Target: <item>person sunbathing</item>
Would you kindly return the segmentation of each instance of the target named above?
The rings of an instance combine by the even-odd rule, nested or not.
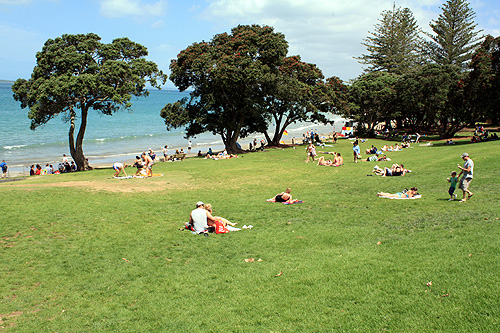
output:
[[[275,197],[266,200],[269,202],[276,202],[292,204],[292,203],[299,202],[299,200],[294,200],[292,199],[292,195],[290,194],[291,190],[291,188],[288,188],[285,190],[286,191],[276,195]]]
[[[385,192],[381,192],[377,193],[377,196],[381,197],[394,198],[411,198],[417,195],[418,195],[418,191],[416,187],[413,187],[409,190],[405,190],[401,192],[398,192],[393,194]]]
[[[399,165],[397,164],[393,164],[391,168],[384,167],[386,168],[382,169],[377,166],[373,168],[375,169],[372,172],[383,177],[390,176],[404,176],[407,172],[411,172],[409,170],[405,169],[403,164]]]
[[[334,160],[329,159],[327,160],[322,156],[320,156],[318,160],[318,162],[317,166],[333,166],[331,165],[335,164],[335,157]]]

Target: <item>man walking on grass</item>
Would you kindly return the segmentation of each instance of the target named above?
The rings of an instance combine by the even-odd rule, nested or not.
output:
[[[463,174],[459,184],[459,188],[463,191],[463,199],[458,202],[465,202],[469,199],[474,195],[468,188],[473,178],[474,163],[467,153],[463,153],[461,156],[465,162],[463,167],[458,164],[458,168],[462,170],[461,171],[458,176],[459,177]]]

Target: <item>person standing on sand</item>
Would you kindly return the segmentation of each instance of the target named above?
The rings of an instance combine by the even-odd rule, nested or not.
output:
[[[188,141],[188,148],[187,149],[189,154],[191,152],[192,146],[192,142],[190,141]]]
[[[459,188],[463,191],[463,199],[458,202],[465,202],[469,199],[474,195],[468,188],[473,178],[473,174],[474,164],[473,160],[469,157],[468,153],[463,153],[461,156],[465,162],[463,167],[457,164],[458,168],[462,170],[457,176],[463,175],[461,179],[459,184]]]
[[[2,174],[1,178],[4,179],[7,177],[7,173],[8,167],[5,161],[6,160],[2,160],[2,163],[0,163],[0,167],[2,172]]]
[[[168,158],[168,147],[169,146],[165,145],[163,151],[164,158],[164,162],[167,162]]]

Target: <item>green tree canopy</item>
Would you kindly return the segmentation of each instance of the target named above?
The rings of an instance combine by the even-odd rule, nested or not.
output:
[[[330,111],[320,107],[322,103],[317,103],[321,97],[316,96],[318,86],[323,83],[323,75],[320,69],[313,64],[302,62],[300,56],[291,56],[284,59],[283,64],[279,67],[279,71],[269,75],[270,79],[264,84],[264,91],[265,93],[262,113],[264,116],[268,114],[275,126],[273,138],[269,137],[266,126],[264,134],[270,145],[278,145],[285,130],[292,123],[303,121],[317,121],[326,122],[327,120],[324,114]]]
[[[21,107],[30,109],[28,116],[31,120],[31,129],[35,129],[59,114],[65,113],[70,123],[69,136],[69,149],[80,171],[88,167],[83,151],[83,141],[87,124],[88,111],[92,109],[107,115],[111,115],[123,107],[129,108],[131,96],[147,96],[148,92],[145,88],[147,81],[155,88],[166,82],[166,76],[158,69],[156,64],[143,58],[148,54],[146,48],[125,38],[114,39],[110,44],[101,43],[98,34],[90,34],[64,35],[55,39],[48,39],[41,50],[36,56],[37,63],[29,80],[19,79],[12,86],[15,99],[21,103]],[[77,117],[81,121],[76,141],[74,135]]]
[[[402,110],[403,123],[405,127],[414,131],[431,130],[437,130],[441,138],[448,138],[453,136],[456,132],[464,127],[469,121],[467,109],[459,102],[464,94],[460,89],[460,81],[463,77],[458,66],[452,65],[447,65],[427,64],[401,77],[398,81],[396,86],[397,96],[397,103]]]
[[[386,71],[398,74],[403,74],[421,62],[421,52],[423,41],[420,37],[420,29],[410,9],[398,7],[396,7],[394,3],[392,11],[383,11],[379,20],[380,23],[376,24],[374,32],[370,32],[371,36],[367,37],[362,44],[367,47],[368,54],[365,54],[358,58],[360,63],[368,65],[367,71]]]
[[[475,31],[477,24],[474,23],[475,13],[470,7],[466,0],[449,0],[441,7],[442,11],[437,20],[433,20],[430,24],[434,34],[426,33],[432,39],[427,44],[427,49],[431,60],[438,64],[445,65],[456,65],[463,69],[467,67],[466,63],[471,59],[472,55],[481,42],[483,36],[479,36],[482,30]]]
[[[381,122],[385,122],[388,124],[397,117],[394,101],[396,96],[395,86],[399,76],[395,74],[387,72],[371,72],[361,76],[352,83],[349,90],[349,94],[351,105],[346,116],[358,123],[357,130],[360,135],[369,136],[373,136],[375,127]]]
[[[264,98],[263,84],[279,71],[287,52],[288,45],[283,34],[274,32],[273,27],[254,25],[239,25],[231,30],[231,34],[223,33],[217,35],[209,42],[195,43],[179,53],[178,58],[171,61],[171,81],[182,91],[191,88],[190,98],[174,103],[167,104],[160,112],[168,128],[186,126],[187,136],[190,137],[208,131],[221,136],[226,148],[231,153],[239,150],[236,144],[238,139],[254,132],[263,132],[267,125],[262,112],[262,105]]]
[[[464,82],[467,100],[473,112],[475,121],[491,119],[494,124],[500,123],[500,37],[495,37],[488,35],[483,42],[474,55],[470,64],[471,71],[469,73],[467,78]]]

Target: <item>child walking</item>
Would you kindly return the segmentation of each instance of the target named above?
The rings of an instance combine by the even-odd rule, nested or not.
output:
[[[450,195],[450,199],[447,201],[453,201],[457,196],[457,194],[454,194],[455,189],[458,182],[458,179],[456,171],[452,171],[450,175],[452,177],[446,179],[450,183],[450,187],[448,192]]]

